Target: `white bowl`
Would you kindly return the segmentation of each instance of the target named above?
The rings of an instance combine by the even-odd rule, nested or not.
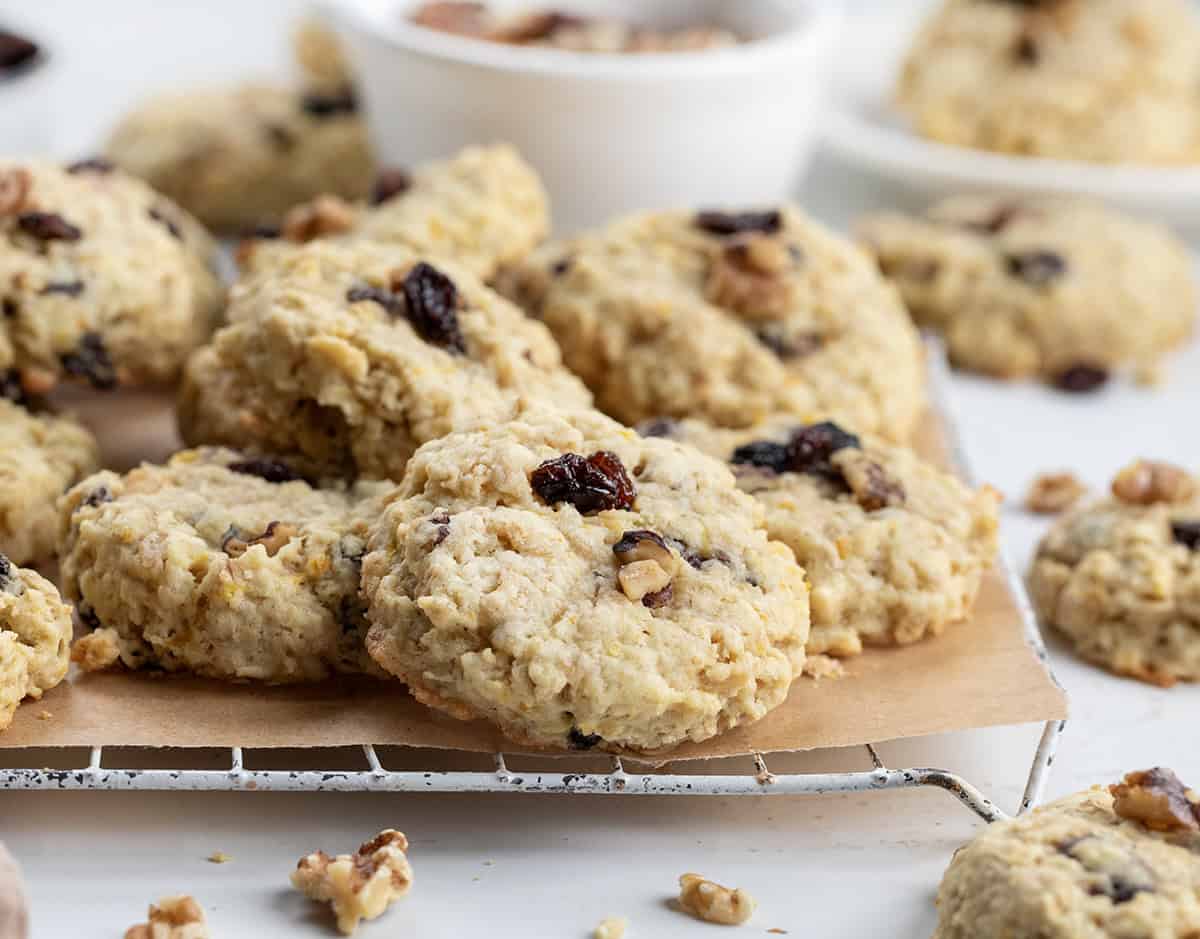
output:
[[[902,60],[925,10],[901,6],[858,19],[853,30],[847,30],[832,80],[831,104],[825,125],[826,140],[838,157],[874,175],[883,185],[883,192],[901,208],[924,203],[943,195],[970,190],[1020,194],[1064,193],[1092,197],[1169,224],[1194,236],[1200,236],[1200,168],[1108,165],[1065,160],[1013,156],[945,145],[918,136],[892,106],[892,93]]]
[[[468,144],[504,141],[514,144],[539,170],[551,194],[557,228],[565,232],[600,223],[616,214],[641,209],[674,206],[771,204],[786,198],[800,178],[814,144],[830,56],[836,45],[840,16],[818,0],[662,0],[651,5],[637,0],[554,0],[555,9],[618,17],[663,26],[700,23],[724,25],[754,40],[729,48],[700,52],[616,55],[509,46],[446,34],[413,25],[405,19],[417,0],[327,0],[325,8],[350,50],[357,69],[368,120],[384,162],[406,165],[445,156]],[[531,7],[528,1],[495,6]]]
[[[34,31],[26,28],[22,21],[10,22],[7,17],[1,25],[38,43],[41,49],[40,58],[12,76],[0,78],[0,154],[7,157],[24,156],[42,156],[52,149],[53,81],[51,73],[55,63],[55,52],[47,49],[43,39]]]

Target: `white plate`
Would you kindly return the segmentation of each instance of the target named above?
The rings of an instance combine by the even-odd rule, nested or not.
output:
[[[1057,192],[1088,195],[1160,220],[1200,237],[1200,168],[1160,168],[1130,165],[1112,166],[1060,160],[1009,156],[939,144],[917,136],[891,105],[892,90],[903,56],[926,10],[913,4],[899,4],[900,9],[889,9],[858,17],[844,33],[825,127],[826,141],[840,157],[890,184],[899,205],[922,202],[953,192],[982,189],[1006,192]]]

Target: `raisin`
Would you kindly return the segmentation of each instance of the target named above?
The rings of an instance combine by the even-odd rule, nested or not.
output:
[[[82,334],[76,352],[64,354],[61,359],[64,370],[70,375],[87,379],[97,390],[109,390],[117,386],[117,374],[100,335],[92,332]]]
[[[1110,875],[1107,882],[1089,888],[1089,894],[1095,896],[1103,895],[1109,897],[1116,906],[1130,901],[1140,893],[1153,893],[1154,889],[1148,885],[1127,880],[1118,875]]]
[[[93,490],[81,501],[81,505],[94,508],[113,500],[112,494],[108,488],[104,486],[100,486]]]
[[[0,303],[0,310],[5,318],[14,318],[18,316],[19,312],[19,306],[16,300],[6,297]]]
[[[655,418],[643,422],[636,428],[643,437],[654,437],[658,438],[671,437],[678,425],[676,420],[669,418]]]
[[[408,172],[400,168],[387,168],[380,171],[373,185],[370,201],[372,205],[380,205],[408,191],[412,185],[412,178]]]
[[[81,603],[76,608],[76,612],[80,621],[88,630],[93,632],[103,627],[103,623],[96,614],[93,608],[89,604]]]
[[[801,358],[821,349],[824,341],[822,336],[814,333],[806,333],[793,337],[782,336],[769,330],[763,329],[755,333],[756,338],[778,357],[782,360]]]
[[[1192,550],[1200,549],[1200,519],[1195,520],[1180,520],[1171,522],[1171,532],[1174,541]]]
[[[12,368],[0,373],[0,397],[19,405],[27,406],[30,401],[22,383],[19,369]]]
[[[1085,393],[1094,391],[1102,387],[1109,380],[1109,373],[1102,367],[1082,363],[1070,367],[1057,374],[1053,380],[1054,386],[1063,391],[1074,393]]]
[[[728,236],[751,232],[760,232],[766,234],[774,234],[782,229],[782,214],[777,209],[763,212],[751,212],[729,213],[718,211],[701,211],[696,215],[695,224],[701,229],[709,233],[721,236]]]
[[[241,474],[255,476],[271,483],[283,483],[304,479],[301,475],[288,465],[280,461],[265,459],[251,459],[229,463],[227,468],[233,472]]]
[[[282,238],[282,230],[280,226],[263,224],[250,227],[241,233],[241,238],[272,240]]]
[[[459,328],[457,310],[459,299],[457,289],[451,279],[426,262],[420,262],[412,268],[403,281],[402,287],[406,303],[407,318],[421,337],[431,343],[460,354],[465,352],[465,344]]]
[[[295,146],[296,140],[293,134],[285,127],[279,124],[272,123],[264,125],[264,132],[272,147],[281,152],[291,151]]]
[[[17,216],[17,225],[23,232],[43,241],[61,240],[66,241],[78,241],[82,235],[81,230],[68,222],[60,215],[54,213],[38,212],[24,212]]]
[[[366,302],[374,302],[379,304],[391,315],[395,316],[404,313],[404,307],[400,298],[386,289],[370,286],[354,287],[348,291],[346,297],[347,301],[351,303]]]
[[[556,261],[551,265],[550,270],[551,274],[556,277],[560,277],[569,271],[573,263],[572,257],[565,257]]]
[[[1049,284],[1066,274],[1068,267],[1066,260],[1054,251],[1036,250],[1007,256],[1005,261],[1009,274],[1022,280],[1031,285],[1041,287]]]
[[[450,515],[444,509],[440,509],[429,518],[430,523],[435,526],[436,532],[432,547],[436,547],[444,542],[449,535],[450,531]]]
[[[791,462],[791,454],[788,445],[771,441],[756,441],[741,446],[734,450],[730,461],[735,464],[756,466],[780,474],[789,470]]]
[[[0,74],[7,73],[13,73],[31,64],[38,58],[40,51],[38,45],[23,36],[4,30],[0,30]]]
[[[996,208],[989,217],[976,221],[970,221],[963,223],[965,228],[979,233],[992,235],[998,234],[1008,227],[1011,222],[1026,212],[1022,206],[1014,204],[1005,204]]]
[[[588,750],[593,748],[603,742],[603,738],[595,734],[585,734],[576,727],[572,726],[567,737],[568,742],[571,749],[580,750]]]
[[[357,97],[352,89],[347,89],[334,94],[327,94],[310,93],[303,96],[301,100],[301,107],[304,112],[314,117],[320,118],[346,114],[355,114],[358,109]]]
[[[161,210],[152,207],[148,211],[148,216],[153,220],[163,225],[175,240],[182,240],[183,236],[180,228],[174,220],[166,216]]]
[[[644,606],[650,609],[657,609],[669,604],[673,598],[673,586],[669,584],[660,590],[644,595],[641,601]]]
[[[1013,50],[1014,59],[1020,64],[1031,66],[1036,65],[1040,59],[1040,54],[1038,46],[1034,38],[1026,33],[1018,38]]]
[[[550,506],[566,501],[583,514],[616,509],[631,509],[636,495],[635,487],[619,458],[611,452],[599,451],[586,458],[574,453],[568,453],[556,459],[543,462],[531,473],[531,486],[540,499]]]
[[[823,422],[799,429],[794,432],[788,444],[790,459],[790,468],[794,471],[820,476],[835,481],[842,481],[841,473],[830,461],[830,457],[839,450],[847,448],[861,448],[859,437],[845,431],[832,422]]]
[[[40,291],[41,295],[61,294],[72,297],[78,297],[83,291],[85,286],[83,282],[79,280],[73,281],[53,282],[46,285]]]
[[[106,174],[113,171],[114,165],[106,159],[99,157],[90,157],[73,162],[66,167],[66,172],[75,175],[86,173]]]

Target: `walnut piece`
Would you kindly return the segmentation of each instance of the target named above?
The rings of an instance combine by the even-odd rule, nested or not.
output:
[[[222,550],[232,558],[239,558],[255,545],[263,545],[271,558],[292,539],[301,533],[295,524],[272,521],[267,526],[263,533],[250,540],[244,540],[240,532],[232,529],[222,541]]]
[[[672,575],[655,561],[643,560],[623,565],[618,572],[618,580],[623,591],[630,600],[640,601],[648,595],[655,594],[671,585]]]
[[[1087,492],[1087,486],[1069,471],[1039,474],[1033,481],[1025,497],[1025,507],[1031,512],[1038,514],[1058,514],[1075,505]]]
[[[315,901],[330,903],[340,931],[348,935],[353,933],[362,919],[372,920],[382,915],[391,903],[409,891],[412,881],[412,871],[406,855],[408,843],[404,833],[387,828],[368,841],[363,843],[354,855],[339,855],[332,858],[320,850],[301,859],[291,877],[292,885]]]
[[[902,484],[888,475],[885,469],[859,449],[845,448],[833,455],[831,462],[838,470],[860,506],[867,512],[903,505],[907,495]]]
[[[305,242],[321,237],[343,233],[353,227],[356,218],[354,208],[339,197],[327,194],[319,196],[311,202],[293,207],[285,216],[282,227],[282,235],[292,242]]]
[[[71,660],[87,672],[103,671],[116,665],[120,658],[119,636],[116,630],[111,628],[100,628],[74,641],[71,650]]]
[[[598,924],[593,931],[592,939],[623,939],[626,931],[627,921],[620,917],[607,917]]]
[[[1186,470],[1169,463],[1147,460],[1138,460],[1120,471],[1114,479],[1111,488],[1113,495],[1120,500],[1131,504],[1146,505],[1163,502],[1169,503],[1185,501],[1193,496],[1196,490],[1195,480]]]
[[[149,906],[148,922],[132,926],[125,932],[124,939],[209,939],[210,935],[203,910],[193,897],[186,895],[178,895],[161,899],[158,904]]]
[[[705,287],[706,298],[714,304],[733,311],[750,320],[775,320],[786,316],[796,304],[794,286],[786,275],[794,263],[786,245],[778,238],[762,233],[749,233],[723,243],[711,259]]]
[[[622,590],[630,600],[646,602],[648,606],[659,605],[652,602],[653,596],[668,589],[679,568],[679,559],[660,534],[647,530],[634,530],[624,532],[620,540],[613,545],[613,551],[619,565],[618,580]],[[670,599],[664,593],[661,599]]]
[[[28,170],[21,167],[17,167],[0,174],[0,216],[16,215],[26,208],[28,195],[32,186],[32,177]]]
[[[695,873],[686,873],[679,878],[680,888],[679,903],[682,908],[698,918],[709,922],[727,925],[736,925],[746,922],[754,912],[756,903],[750,895],[741,889],[731,889],[710,881]]]
[[[1122,782],[1108,787],[1114,799],[1114,812],[1123,818],[1137,822],[1150,830],[1166,832],[1175,831],[1200,831],[1200,796],[1186,787],[1173,771],[1163,768],[1128,773]]]

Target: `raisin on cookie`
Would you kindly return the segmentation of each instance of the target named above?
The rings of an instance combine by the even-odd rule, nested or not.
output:
[[[182,393],[179,420],[189,443],[220,443],[288,455],[316,473],[398,479],[409,456],[422,444],[475,421],[502,422],[513,415],[518,395],[543,396],[565,406],[586,406],[591,398],[581,383],[562,366],[558,348],[545,329],[459,267],[444,261],[422,261],[402,248],[363,243],[339,244],[318,241],[300,248],[235,288],[228,315],[230,322],[191,363]]]
[[[69,653],[73,624],[71,607],[63,602],[55,586],[35,572],[21,568],[0,553],[0,732],[9,726],[19,704],[26,698],[37,699],[64,679],[69,668]]]
[[[368,523],[378,514],[388,483],[316,484],[301,479],[289,465],[214,447],[180,452],[164,466],[144,465],[122,476],[107,471],[87,478],[67,493],[61,506],[60,551],[63,590],[78,603],[81,620],[92,632],[76,641],[72,656],[88,671],[114,666],[184,671],[221,679],[252,679],[277,683],[319,680],[335,673],[378,673],[364,651],[365,622],[358,591]]]
[[[726,466],[673,442],[643,437],[594,411],[569,412],[532,404],[510,423],[445,436],[419,449],[372,531],[362,585],[368,605],[370,654],[424,703],[461,719],[486,718],[519,744],[560,749],[656,750],[706,738],[762,717],[782,702],[802,669],[809,622],[804,573],[785,546],[768,539],[759,505],[740,491]]]
[[[1104,383],[1108,372],[1118,367],[1148,365],[1185,340],[1193,329],[1196,310],[1195,275],[1187,247],[1165,229],[1080,199],[980,196],[959,196],[940,201],[920,217],[886,213],[866,220],[860,230],[864,244],[873,251],[883,272],[896,283],[917,323],[943,332],[952,361],[958,366],[1003,378],[1039,376],[1069,391],[1088,391]]]
[[[0,372],[6,387],[28,394],[44,394],[62,379],[84,382],[101,391],[128,384],[153,384],[175,380],[186,356],[209,336],[220,314],[225,292],[212,267],[216,251],[213,241],[190,216],[150,187],[95,160],[63,167],[41,162],[0,161]]]
[[[524,264],[510,269],[500,280],[501,287],[547,325],[561,345],[566,363],[591,387],[600,409],[629,424],[657,417],[697,417],[723,427],[749,427],[775,413],[787,413],[804,422],[830,418],[900,441],[909,437],[923,406],[923,360],[918,336],[896,294],[861,251],[790,207],[754,212],[668,212],[637,215],[618,220],[602,230],[540,249]]]

